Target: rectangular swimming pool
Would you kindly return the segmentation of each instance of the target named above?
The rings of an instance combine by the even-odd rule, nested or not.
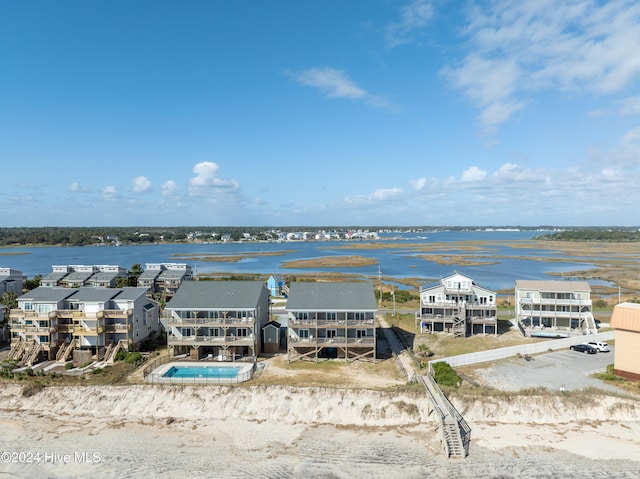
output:
[[[218,378],[229,379],[236,378],[242,367],[203,366],[179,365],[173,365],[161,376],[167,378]]]

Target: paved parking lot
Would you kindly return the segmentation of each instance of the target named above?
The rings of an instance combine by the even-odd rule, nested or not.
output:
[[[610,353],[586,354],[569,350],[565,350],[536,355],[533,360],[527,361],[523,358],[511,358],[495,363],[491,367],[477,369],[478,380],[488,386],[507,391],[517,391],[523,389],[535,387],[541,387],[551,390],[573,390],[594,387],[607,390],[619,391],[618,389],[590,376],[592,374],[606,371],[606,366],[614,363],[614,347]]]

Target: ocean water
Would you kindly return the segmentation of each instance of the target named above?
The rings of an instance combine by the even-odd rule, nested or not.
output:
[[[515,248],[509,247],[509,241],[527,240],[545,233],[538,231],[440,231],[421,234],[382,234],[382,241],[390,247],[382,249],[359,249],[359,242],[332,241],[264,243],[130,245],[103,247],[88,246],[78,247],[32,247],[0,248],[0,267],[10,267],[20,270],[29,277],[48,274],[54,265],[84,264],[88,265],[115,264],[128,268],[135,264],[167,262],[188,263],[197,273],[270,274],[296,275],[314,272],[340,272],[376,278],[379,271],[385,278],[417,278],[429,282],[457,271],[472,277],[477,284],[496,290],[513,288],[516,279],[550,279],[549,272],[565,272],[593,268],[590,258],[567,258],[566,262],[547,262],[525,259],[520,257],[547,258],[551,253],[545,250]],[[451,250],[458,243],[470,241],[490,241],[495,240],[507,242],[499,245],[487,245],[487,250],[466,252],[478,256],[479,260],[486,263],[478,266],[441,265],[417,256],[428,254],[417,252],[407,245],[423,243],[445,243],[441,254],[465,254],[465,251]],[[343,256],[360,255],[373,258],[377,261],[376,265],[362,267],[324,268],[284,268],[283,263],[294,260],[309,259],[327,256]],[[188,258],[206,255],[237,255],[281,252],[275,256],[247,256],[236,262],[211,262]]]

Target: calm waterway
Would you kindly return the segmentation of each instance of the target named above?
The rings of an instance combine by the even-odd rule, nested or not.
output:
[[[521,256],[547,258],[551,253],[547,250],[512,248],[508,246],[509,241],[526,240],[545,233],[540,231],[441,231],[416,234],[382,234],[380,240],[391,247],[380,249],[359,249],[360,242],[330,241],[308,242],[203,244],[171,244],[100,247],[89,246],[79,247],[32,247],[0,248],[0,267],[9,267],[20,270],[29,277],[48,274],[54,265],[84,264],[88,265],[115,264],[128,268],[135,264],[167,262],[188,263],[198,273],[215,272],[294,275],[303,273],[332,271],[374,277],[378,275],[378,266],[383,276],[395,278],[422,278],[429,281],[451,274],[455,270],[472,277],[476,283],[495,290],[513,288],[516,279],[552,279],[547,272],[566,272],[593,267],[587,258],[562,262],[547,262],[517,258]],[[472,241],[496,241],[506,241],[507,245],[488,245],[487,249],[476,253],[483,257],[478,259],[488,264],[477,266],[442,265],[417,257],[421,253],[407,246],[422,243],[450,243],[453,248],[456,243]],[[360,255],[376,259],[378,264],[364,267],[318,268],[309,269],[283,268],[282,264],[289,261],[330,256],[343,256]],[[235,262],[215,262],[192,260],[177,255],[238,255],[270,252],[284,252],[280,255],[247,257]],[[463,251],[443,251],[434,254],[467,254]],[[602,284],[596,280],[592,284]],[[344,249],[352,244],[353,248]]]

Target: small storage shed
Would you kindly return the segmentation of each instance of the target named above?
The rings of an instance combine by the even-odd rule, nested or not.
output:
[[[269,354],[275,354],[280,352],[281,340],[281,325],[275,321],[271,321],[265,325],[262,330],[263,342],[263,352]]]

